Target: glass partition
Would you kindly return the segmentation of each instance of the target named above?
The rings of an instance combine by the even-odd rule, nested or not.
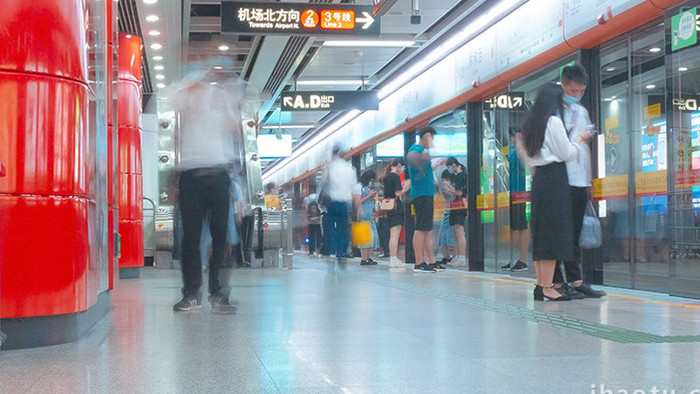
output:
[[[698,94],[700,90],[700,47],[695,46],[672,52],[668,57],[667,71],[671,85],[667,91],[667,109],[671,113],[669,117],[668,160],[669,181],[668,206],[668,232],[669,244],[668,248],[670,267],[669,294],[700,298],[700,110]],[[680,11],[676,8],[669,15],[675,15]],[[670,33],[670,17],[666,26]]]
[[[603,257],[603,275],[605,284],[663,292],[667,291],[669,248],[667,234],[668,199],[667,174],[668,163],[667,152],[666,90],[664,62],[664,38],[663,27],[659,25],[614,46],[601,50],[601,125],[604,133],[598,136],[598,153],[597,162],[598,178],[594,182],[594,198],[599,201],[599,211],[604,234]]]

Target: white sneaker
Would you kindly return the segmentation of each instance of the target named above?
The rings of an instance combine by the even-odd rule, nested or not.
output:
[[[455,256],[455,257],[451,263],[451,265],[458,267],[465,267],[467,266],[466,257],[464,256]]]
[[[405,265],[401,260],[396,257],[391,257],[390,260],[389,264],[389,268],[403,268],[406,266]]]

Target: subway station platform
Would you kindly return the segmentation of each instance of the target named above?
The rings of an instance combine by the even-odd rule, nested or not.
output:
[[[234,269],[231,276],[231,298],[238,307],[237,315],[212,315],[207,301],[199,312],[174,313],[171,306],[178,300],[181,284],[179,271],[143,268],[140,279],[122,281],[113,294],[113,310],[80,341],[52,347],[0,352],[0,393],[328,393],[643,393],[662,392],[689,393],[700,389],[700,301],[600,286],[610,295],[604,298],[564,302],[533,302],[531,279],[450,269],[437,274],[415,274],[409,269],[389,270],[385,261],[376,266],[360,266],[357,259],[342,267],[333,261],[296,255],[293,269]]]

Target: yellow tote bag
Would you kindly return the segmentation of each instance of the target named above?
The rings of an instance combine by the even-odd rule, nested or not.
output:
[[[369,244],[371,241],[372,233],[369,221],[362,221],[358,222],[352,222],[352,227],[351,229],[353,246]]]

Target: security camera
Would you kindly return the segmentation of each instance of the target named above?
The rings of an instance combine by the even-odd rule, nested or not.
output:
[[[416,25],[421,23],[419,0],[412,0],[412,14],[410,18],[410,23]]]

